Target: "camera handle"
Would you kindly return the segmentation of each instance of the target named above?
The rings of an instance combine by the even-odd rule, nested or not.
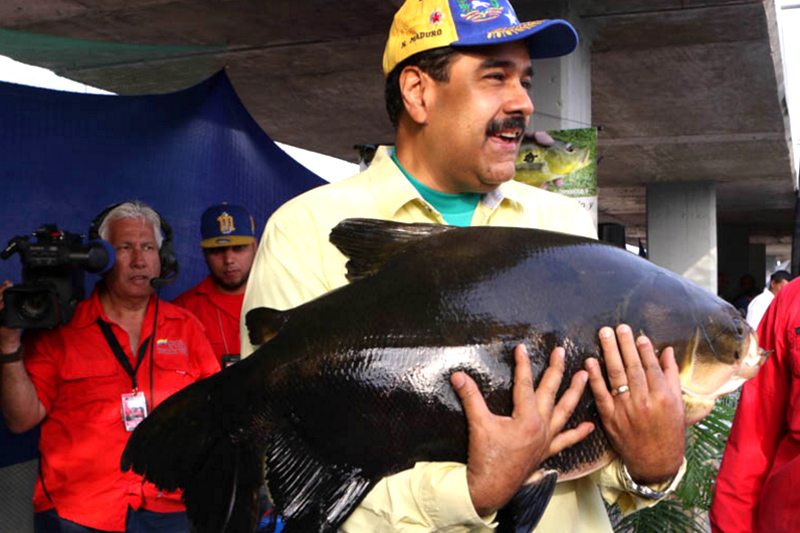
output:
[[[0,258],[6,260],[11,257],[15,253],[21,253],[21,249],[22,243],[27,244],[29,240],[29,236],[25,236],[23,237],[15,237],[10,240],[8,245],[0,254]]]

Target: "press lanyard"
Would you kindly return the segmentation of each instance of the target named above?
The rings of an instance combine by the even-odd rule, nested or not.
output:
[[[132,368],[128,358],[111,329],[110,325],[98,317],[97,323],[106,339],[109,346],[117,359],[127,374],[131,377],[133,390],[138,390],[138,386],[136,378],[136,374],[145,356],[150,337],[148,337],[140,347],[138,352],[138,356],[135,368]]]
[[[231,353],[228,349],[228,348],[225,335],[221,321],[221,318],[220,313],[218,308],[215,308],[218,321],[218,325],[219,329],[223,342],[224,352],[227,354]]]

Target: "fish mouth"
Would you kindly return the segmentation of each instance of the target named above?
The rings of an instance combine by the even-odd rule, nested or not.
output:
[[[735,391],[748,380],[755,376],[770,354],[758,347],[758,339],[755,332],[750,331],[747,353],[733,365],[711,365],[704,371],[698,371],[694,364],[690,365],[681,371],[681,382],[687,425],[694,424],[706,416],[713,408],[717,398]],[[697,387],[697,385],[704,375],[712,382],[720,384],[713,389]],[[700,376],[700,380],[693,379],[695,371]]]

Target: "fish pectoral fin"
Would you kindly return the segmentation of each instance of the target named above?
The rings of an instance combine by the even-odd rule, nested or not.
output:
[[[265,307],[261,307],[253,309],[247,313],[245,321],[247,326],[250,343],[255,346],[261,345],[269,341],[277,335],[286,321],[288,314],[286,311],[280,311]]]
[[[436,224],[414,223],[413,224],[362,218],[350,218],[342,221],[332,229],[329,239],[348,259],[346,277],[350,282],[376,274],[392,258],[404,252],[415,244],[432,236],[453,229],[452,226]]]
[[[497,519],[498,525],[496,533],[531,533],[539,522],[553,494],[558,477],[556,470],[538,470],[531,479],[523,485],[510,501],[498,512]]]
[[[333,464],[321,460],[300,436],[290,427],[284,427],[275,433],[267,454],[267,488],[275,507],[284,522],[283,533],[335,533],[378,480],[366,476],[361,469],[353,465]]]

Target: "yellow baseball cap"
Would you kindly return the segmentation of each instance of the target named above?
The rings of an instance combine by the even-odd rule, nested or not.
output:
[[[577,31],[567,22],[559,19],[549,19],[520,23],[508,0],[407,0],[395,15],[383,57],[383,68],[385,76],[389,75],[396,66],[407,58],[424,51],[448,46],[459,47],[482,46],[527,39],[531,59],[555,57],[571,53],[578,45]]]

